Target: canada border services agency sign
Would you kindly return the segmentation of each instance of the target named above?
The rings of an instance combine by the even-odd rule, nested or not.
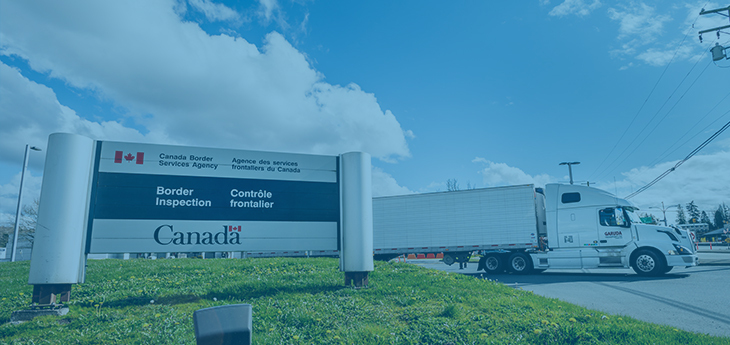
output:
[[[341,206],[340,202],[339,160],[337,156],[328,156],[132,143],[105,141],[96,141],[90,195],[86,253],[171,252],[287,250],[339,250]]]
[[[38,213],[36,232],[29,273],[29,284],[39,286],[84,283],[87,253],[99,253],[238,251],[338,251],[341,271],[360,273],[373,271],[371,166],[369,153],[349,152],[336,156],[327,156],[101,141],[71,133],[54,133],[49,136]],[[55,286],[45,292],[68,289]]]

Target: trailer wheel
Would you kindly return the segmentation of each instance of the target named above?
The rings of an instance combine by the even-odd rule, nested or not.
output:
[[[632,256],[633,258],[631,264],[632,268],[637,274],[645,276],[655,276],[667,272],[666,265],[660,257],[654,252],[650,250],[643,249],[638,251]]]
[[[531,272],[533,268],[532,266],[532,262],[530,258],[527,254],[523,253],[513,253],[509,258],[507,263],[508,269],[510,272],[518,274],[526,274]]]
[[[450,266],[455,263],[455,259],[452,255],[448,254],[444,254],[443,258],[443,262],[448,265]]]
[[[500,273],[504,271],[504,263],[503,259],[500,255],[496,254],[488,254],[480,259],[479,268],[484,270],[486,272],[491,274]]]

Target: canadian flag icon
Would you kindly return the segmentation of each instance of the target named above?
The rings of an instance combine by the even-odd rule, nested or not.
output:
[[[238,226],[227,226],[227,230],[230,232],[235,231],[241,232],[241,227],[240,225]]]
[[[131,153],[127,153],[126,156],[123,151],[115,151],[115,154],[114,163],[122,163],[123,160],[129,162],[134,161],[136,157],[136,164],[143,164],[144,162],[144,152],[138,152],[137,151],[136,156]]]

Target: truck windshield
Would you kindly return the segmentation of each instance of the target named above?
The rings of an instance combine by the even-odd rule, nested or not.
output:
[[[636,209],[632,207],[623,207],[623,209],[626,215],[629,219],[631,223],[642,224],[642,222],[639,216],[634,212]]]

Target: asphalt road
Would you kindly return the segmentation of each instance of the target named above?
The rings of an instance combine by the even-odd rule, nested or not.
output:
[[[488,275],[476,272],[477,263],[470,263],[467,269],[459,270],[458,264],[448,266],[437,260],[409,260],[409,262],[430,268],[495,280],[509,286],[531,291],[542,296],[559,299],[571,303],[610,314],[628,316],[651,323],[668,325],[679,329],[718,336],[730,337],[730,297],[728,289],[730,285],[730,253],[700,253],[701,266],[689,268],[676,268],[663,277],[640,277],[630,269],[592,270],[548,270],[540,274],[528,275],[514,275],[510,274]]]

